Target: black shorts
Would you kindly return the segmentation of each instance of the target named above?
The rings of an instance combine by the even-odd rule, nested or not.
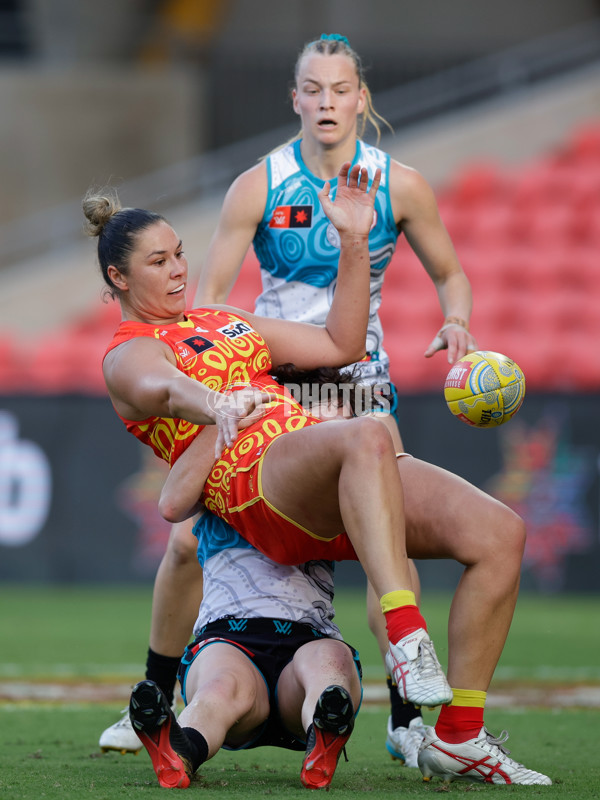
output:
[[[232,748],[224,745],[224,749],[248,749],[260,746],[274,746],[303,751],[306,744],[286,730],[280,718],[277,703],[277,683],[283,669],[292,659],[295,653],[302,645],[315,640],[330,638],[309,625],[280,619],[262,618],[236,619],[226,617],[205,625],[200,635],[185,650],[178,672],[183,697],[186,702],[185,685],[187,672],[194,659],[203,648],[217,642],[230,644],[238,649],[248,657],[258,670],[266,684],[270,703],[269,717],[252,740],[237,748]],[[362,678],[362,671],[357,650],[347,644],[351,650],[359,677]]]

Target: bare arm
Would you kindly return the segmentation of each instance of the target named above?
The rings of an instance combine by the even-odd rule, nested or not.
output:
[[[472,294],[468,279],[460,263],[449,235],[440,217],[434,193],[428,183],[418,172],[392,160],[391,170],[390,191],[395,218],[402,229],[411,247],[423,265],[433,282],[437,292],[445,323],[425,352],[425,357],[430,357],[440,349],[448,349],[448,361],[452,363],[470,351],[477,349],[476,341],[468,331],[468,327],[472,309]]]
[[[309,369],[321,366],[341,366],[358,360],[364,356],[370,297],[370,277],[368,237],[373,215],[374,198],[379,186],[380,172],[375,175],[370,190],[366,191],[366,179],[360,180],[361,168],[357,165],[350,170],[347,162],[340,171],[335,202],[329,199],[330,184],[326,183],[319,196],[325,212],[339,232],[341,241],[337,284],[332,303],[324,327],[295,321],[266,318],[245,312],[241,314],[264,338],[270,348],[274,367],[291,361],[300,369]]]
[[[205,262],[201,272],[195,299],[195,306],[210,304],[224,304],[239,274],[243,261],[250,246],[265,210],[267,195],[267,181],[266,162],[261,163],[240,175],[232,184],[226,195],[215,232],[211,238]]]
[[[220,454],[224,445],[231,446],[236,438],[240,419],[250,416],[263,403],[271,399],[268,394],[251,390],[225,395],[212,390],[177,369],[172,352],[166,345],[156,339],[141,337],[123,343],[108,353],[103,364],[104,377],[113,404],[117,412],[126,419],[143,420],[153,416],[168,418],[179,418],[198,425],[217,425],[216,455]]]
[[[207,428],[201,432],[180,457],[172,467],[164,484],[159,501],[159,511],[166,520],[173,523],[182,521],[203,511],[203,505],[199,499],[206,481],[214,463],[214,447],[216,439],[216,432],[214,428]]]
[[[292,361],[300,368],[346,364],[358,360],[364,353],[370,299],[368,237],[373,215],[374,198],[379,185],[380,171],[376,174],[369,191],[359,164],[351,169],[348,162],[341,167],[335,203],[329,199],[330,185],[326,183],[320,195],[325,212],[340,233],[341,244],[337,290],[324,327],[261,317],[231,309],[250,322],[264,337],[271,350],[274,365]],[[241,420],[264,412],[260,405],[271,400],[268,394],[250,389],[226,395],[210,390],[199,381],[193,380],[177,369],[173,354],[165,344],[155,339],[141,337],[123,343],[110,352],[104,360],[104,375],[111,398],[118,413],[127,419],[142,420],[152,416],[183,419],[198,425],[216,424],[218,429],[215,451],[219,455],[224,444],[230,447],[235,440]]]

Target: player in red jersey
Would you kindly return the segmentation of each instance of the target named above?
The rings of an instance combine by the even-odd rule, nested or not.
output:
[[[426,740],[428,750],[442,752],[446,762],[424,764],[424,774],[445,774],[447,760],[459,762],[463,750],[492,754],[494,759],[502,759],[501,747],[483,729],[485,695],[504,643],[516,601],[525,533],[522,521],[508,509],[456,477],[439,470],[439,480],[430,481],[432,467],[414,459],[414,468],[401,478],[389,432],[376,419],[358,418],[323,426],[294,407],[299,430],[277,432],[286,418],[282,408],[294,405],[287,397],[276,397],[263,418],[250,418],[261,402],[273,400],[267,378],[272,365],[292,360],[301,368],[354,361],[363,347],[368,305],[368,259],[365,245],[373,199],[360,177],[360,167],[341,169],[336,204],[330,204],[327,184],[320,197],[341,236],[339,281],[325,328],[222,309],[229,316],[215,331],[230,340],[231,325],[249,324],[239,335],[253,347],[245,360],[234,354],[235,369],[229,374],[223,364],[233,351],[200,324],[190,329],[185,308],[186,264],[179,238],[161,217],[137,209],[119,210],[105,198],[87,198],[84,210],[99,239],[98,255],[107,282],[119,297],[126,325],[141,322],[151,334],[134,337],[112,348],[105,359],[105,375],[116,409],[161,452],[169,454],[199,426],[216,424],[221,465],[213,467],[208,483],[218,490],[211,498],[218,514],[234,513],[242,535],[261,535],[253,529],[256,509],[267,522],[265,539],[256,544],[268,550],[273,521],[287,517],[287,533],[294,537],[294,557],[300,559],[300,539],[309,548],[325,547],[333,560],[353,546],[380,598],[389,631],[391,669],[404,696],[421,705],[436,705],[452,698],[411,592],[406,549],[414,558],[454,558],[466,567],[452,603],[449,624],[449,676],[455,689],[453,705],[442,708],[436,728]],[[197,381],[185,374],[165,333],[170,326],[187,327],[187,333],[204,335],[214,346],[214,368]],[[225,395],[209,388],[202,381],[224,387],[246,381],[249,370],[258,379],[255,393]],[[549,783],[549,779],[520,767],[526,775],[513,774],[516,783]],[[402,502],[402,484],[411,503],[410,523],[405,535]],[[251,424],[237,439],[238,425],[248,417]],[[241,439],[249,449],[232,453]],[[218,316],[221,310],[208,309],[206,318]],[[188,352],[178,351],[189,370]],[[237,470],[238,459],[248,470]],[[253,516],[244,530],[247,512]]]
[[[98,256],[105,279],[119,297],[124,320],[104,359],[104,375],[114,407],[129,429],[171,464],[203,425],[217,425],[216,462],[205,486],[204,499],[208,508],[228,521],[259,550],[280,563],[297,564],[314,558],[359,559],[379,598],[388,631],[390,663],[400,679],[399,691],[405,699],[420,705],[434,706],[450,702],[452,695],[412,591],[404,534],[402,489],[390,434],[378,421],[364,417],[343,422],[334,429],[319,424],[268,377],[275,365],[290,361],[305,369],[354,362],[363,354],[369,310],[369,271],[368,238],[380,176],[377,169],[371,184],[361,166],[345,163],[340,170],[335,202],[331,201],[327,182],[319,197],[340,238],[339,280],[325,326],[265,318],[227,308],[186,311],[185,296],[187,266],[179,238],[166,220],[139,209],[111,209],[105,198],[86,198],[84,209],[98,239]],[[241,421],[252,423],[240,432]]]

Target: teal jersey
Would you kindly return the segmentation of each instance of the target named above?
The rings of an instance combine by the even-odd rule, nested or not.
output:
[[[266,316],[324,324],[333,296],[337,279],[339,255],[339,235],[323,211],[318,196],[325,183],[310,172],[303,161],[297,139],[266,158],[268,191],[265,213],[254,238],[254,248],[260,264],[263,290],[256,300],[256,313]],[[357,140],[354,162],[367,168],[371,181],[377,168],[381,168],[382,174],[380,187],[376,197],[373,225],[369,237],[371,280],[370,316],[366,344],[368,359],[359,363],[361,379],[369,383],[389,380],[389,360],[383,348],[383,333],[378,313],[384,274],[394,252],[398,233],[392,210],[389,190],[390,156],[381,150]],[[335,197],[338,182],[336,178],[331,181],[331,196]]]

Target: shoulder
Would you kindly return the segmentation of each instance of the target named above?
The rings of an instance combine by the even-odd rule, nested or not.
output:
[[[105,355],[104,362],[105,367],[115,366],[131,359],[137,359],[143,356],[156,356],[163,355],[172,360],[172,350],[162,338],[158,338],[151,330],[153,326],[148,325],[148,332],[136,332],[119,340],[114,339]]]
[[[407,191],[418,191],[424,188],[430,188],[425,178],[414,168],[400,162],[394,159],[390,159],[390,182],[394,187],[403,188]]]
[[[262,193],[266,195],[267,185],[267,165],[264,160],[240,174],[232,183],[227,193],[228,196],[233,195],[250,195],[257,192]]]
[[[235,220],[245,219],[256,221],[261,218],[266,204],[267,194],[267,168],[265,162],[263,161],[242,173],[232,182],[226,194],[221,214],[221,220],[226,220],[233,214]]]
[[[125,340],[106,353],[102,365],[102,369],[106,385],[118,413],[128,419],[138,419],[145,418],[148,414],[139,415],[139,411],[134,404],[122,399],[130,393],[135,394],[143,382],[148,368],[162,373],[164,368],[169,369],[176,365],[176,359],[173,351],[166,343],[156,338],[148,336],[141,336]]]
[[[365,165],[372,173],[379,167],[382,171],[382,181],[384,185],[387,180],[387,174],[391,160],[388,153],[373,145],[367,143],[358,138],[357,158],[360,163]]]
[[[435,196],[432,188],[422,174],[415,169],[391,158],[390,163],[390,172],[389,189],[394,211],[394,215],[397,221],[406,216],[410,216],[413,211],[431,203],[435,203]]]

